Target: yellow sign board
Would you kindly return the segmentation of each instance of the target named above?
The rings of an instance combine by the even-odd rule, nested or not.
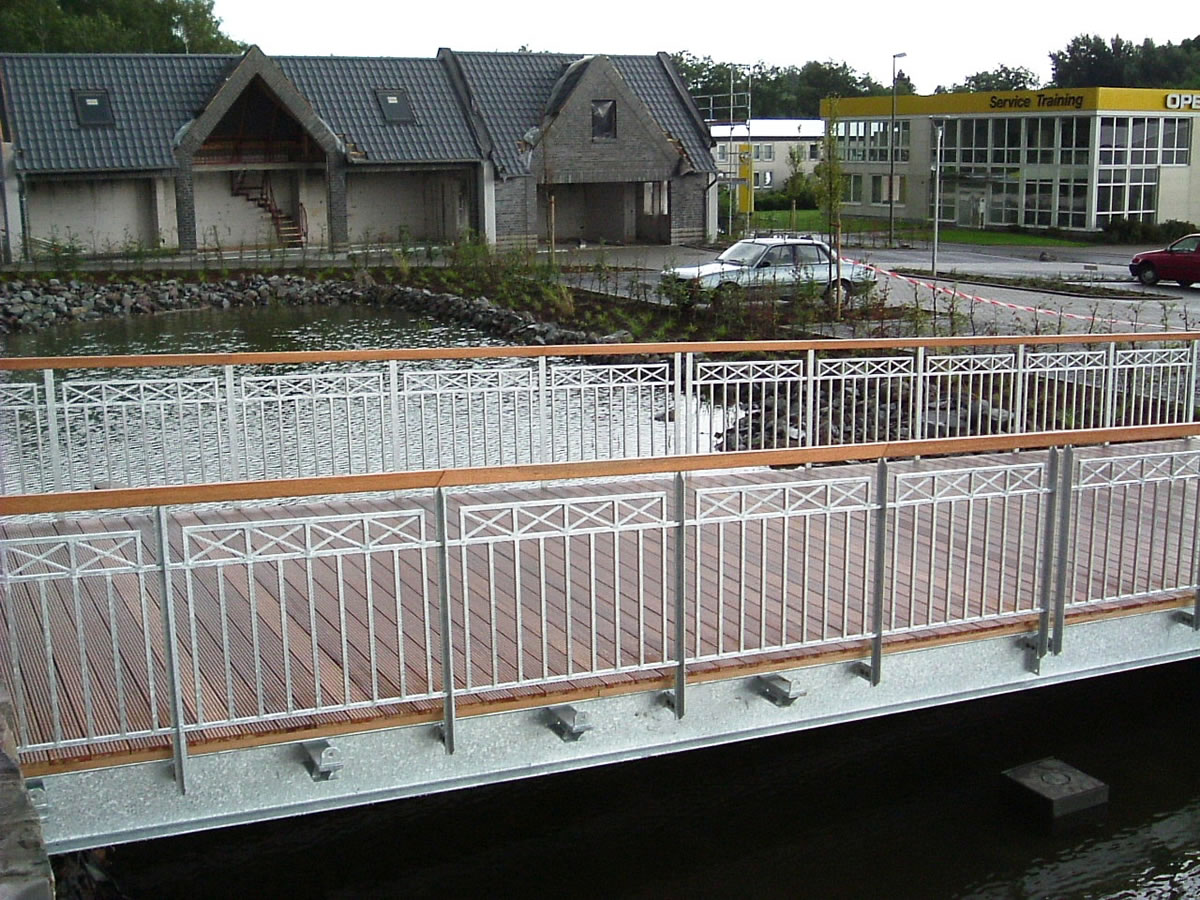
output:
[[[900,116],[925,116],[975,114],[1039,115],[1105,110],[1120,111],[1154,111],[1186,113],[1200,110],[1200,91],[1156,89],[1092,87],[1088,88],[1021,91],[904,95],[896,96],[896,113]],[[838,117],[843,118],[887,118],[892,112],[892,96],[838,98]],[[830,102],[827,98],[821,102],[821,115],[828,119]]]
[[[739,182],[737,188],[737,209],[740,214],[751,214],[754,210],[752,145],[747,143],[738,145],[738,174]]]

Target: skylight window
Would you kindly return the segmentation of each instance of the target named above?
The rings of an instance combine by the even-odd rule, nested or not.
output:
[[[377,89],[376,94],[385,121],[395,124],[407,124],[416,122],[406,89]]]
[[[74,90],[72,93],[78,124],[84,127],[110,126],[114,124],[114,117],[107,90]]]

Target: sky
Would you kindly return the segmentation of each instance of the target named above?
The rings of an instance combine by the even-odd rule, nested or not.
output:
[[[213,10],[229,37],[261,47],[268,55],[339,55],[432,57],[442,45],[461,51],[515,51],[526,45],[530,50],[585,54],[641,54],[684,51],[720,62],[801,65],[810,60],[842,62],[886,85],[891,81],[892,54],[907,53],[897,64],[924,94],[1001,65],[1029,67],[1044,82],[1050,78],[1049,52],[1062,49],[1078,34],[1118,35],[1139,45],[1146,37],[1160,44],[1194,37],[1200,26],[1170,12],[1173,3],[1157,6],[1153,14],[1135,15],[1128,5],[1106,0],[1088,5],[1018,0],[993,4],[859,0],[853,3],[748,3],[743,21],[737,21],[738,5],[729,2],[684,4],[649,0],[612,0],[590,4],[533,0],[515,4],[463,0],[384,3],[374,0],[215,0]]]

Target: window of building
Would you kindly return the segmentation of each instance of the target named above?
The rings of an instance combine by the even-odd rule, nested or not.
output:
[[[867,131],[867,121],[848,120],[837,123],[837,139],[842,160],[849,162],[860,162],[866,160]]]
[[[753,185],[756,189],[761,186],[761,173],[757,171],[753,173]]]
[[[1036,227],[1049,227],[1052,223],[1052,213],[1054,194],[1054,181],[1048,180],[1029,180],[1025,186],[1024,225]]]
[[[1156,117],[1134,117],[1131,121],[1131,137],[1130,164],[1135,166],[1152,165],[1157,164],[1160,139],[1160,119]]]
[[[1017,164],[1021,163],[1022,123],[1021,118],[998,118],[991,121],[991,163],[996,164]]]
[[[1091,120],[1084,117],[1061,117],[1060,122],[1060,164],[1085,166],[1089,164]]]
[[[717,146],[717,157],[719,161],[727,161],[727,144],[722,143]]]
[[[990,196],[990,203],[988,211],[988,224],[999,225],[1017,224],[1019,220],[1020,206],[1019,195],[1020,185],[1014,180],[1005,182],[993,183]]]
[[[871,204],[885,204],[889,202],[887,192],[889,177],[885,175],[872,175],[871,180]],[[891,200],[896,203],[906,203],[906,177],[898,174],[893,183]]]
[[[615,100],[593,100],[591,105],[592,109],[592,140],[616,140],[617,134]]]
[[[816,142],[813,142],[809,144],[808,160],[818,160],[820,152],[820,144]]]
[[[1165,118],[1162,124],[1162,156],[1161,161],[1163,165],[1189,165],[1190,153],[1190,120],[1185,118]]]
[[[1052,117],[1035,118],[1026,121],[1026,143],[1025,160],[1027,164],[1034,164],[1051,165],[1055,162],[1056,132],[1056,118]]]
[[[416,121],[406,89],[380,89],[375,92],[385,121],[394,124],[409,124]]]
[[[73,98],[78,125],[86,127],[96,127],[114,125],[114,117],[107,90],[73,90]]]
[[[1059,181],[1058,193],[1057,226],[1063,228],[1070,228],[1081,229],[1086,228],[1087,218],[1088,182],[1084,179]]]
[[[1128,154],[1130,123],[1130,117],[1102,117],[1100,121],[1099,142],[1099,165],[1126,165],[1128,161]]]
[[[1124,218],[1135,221],[1154,221],[1156,214],[1158,179],[1157,168],[1101,169],[1098,175],[1097,198],[1097,225],[1101,227],[1111,220]]]
[[[965,119],[960,122],[960,134],[959,161],[964,164],[986,164],[988,159],[989,121],[985,119]]]
[[[843,175],[843,187],[841,199],[843,203],[861,203],[863,198],[863,176],[859,174],[850,174],[848,175]]]

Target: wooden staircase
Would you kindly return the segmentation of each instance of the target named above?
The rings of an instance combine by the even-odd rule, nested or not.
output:
[[[305,229],[290,215],[282,211],[275,202],[269,172],[244,170],[234,174],[232,181],[232,195],[242,197],[259,208],[271,219],[276,237],[281,245],[288,248],[305,246]]]

